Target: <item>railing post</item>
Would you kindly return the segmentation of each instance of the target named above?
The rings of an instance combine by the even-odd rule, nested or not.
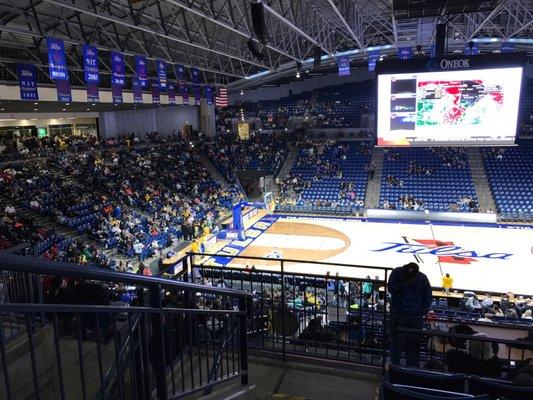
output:
[[[164,341],[163,328],[163,319],[161,314],[153,313],[151,317],[152,331],[152,356],[157,396],[158,399],[168,399],[168,391],[166,382]],[[162,307],[161,296],[161,285],[153,285],[149,287],[150,308],[159,309]]]
[[[280,260],[281,270],[281,321],[282,343],[282,360],[286,362],[286,348],[285,327],[285,320],[284,316],[285,310],[285,289],[284,260],[282,259]]]
[[[388,296],[388,292],[387,288],[388,280],[388,271],[389,270],[385,269],[384,284],[384,299],[383,322],[383,348],[382,363],[382,367],[383,371],[385,371],[387,352],[387,340],[386,342],[387,334],[387,316]]]
[[[241,382],[244,386],[248,384],[248,362],[247,323],[247,319],[249,315],[249,310],[246,297],[241,295],[239,298],[239,311],[243,312],[243,314],[239,315],[239,336],[240,358],[240,362]]]

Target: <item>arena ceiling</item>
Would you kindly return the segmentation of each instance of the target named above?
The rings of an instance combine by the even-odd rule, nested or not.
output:
[[[117,50],[131,56],[141,54],[150,59],[160,59],[202,69],[202,81],[237,89],[252,84],[252,80],[263,75],[274,78],[285,71],[294,70],[298,62],[308,65],[317,45],[321,48],[325,67],[334,61],[336,53],[352,51],[351,58],[364,58],[368,48],[379,47],[383,54],[395,54],[397,47],[422,45],[424,49],[434,42],[434,27],[436,22],[446,21],[448,25],[448,51],[460,50],[472,39],[485,39],[487,49],[509,39],[518,40],[516,47],[531,51],[533,47],[522,39],[533,39],[533,0],[309,0],[263,0],[268,37],[262,61],[251,54],[247,42],[250,38],[259,44],[253,33],[249,0],[0,0],[0,63],[2,80],[15,80],[14,63],[21,61],[34,63],[39,67],[41,78],[47,80],[46,36],[63,38],[68,52],[68,61],[74,85],[83,85],[81,54],[81,45],[88,43],[98,46],[104,85],[109,62],[105,51]],[[132,57],[126,57],[128,73],[133,76],[134,68]]]

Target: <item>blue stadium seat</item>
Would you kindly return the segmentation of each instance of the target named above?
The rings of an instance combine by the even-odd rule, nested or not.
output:
[[[465,384],[465,376],[462,374],[448,374],[421,370],[401,367],[391,364],[389,367],[388,376],[388,380],[390,383],[414,386],[421,386],[429,388],[455,392],[463,392]]]

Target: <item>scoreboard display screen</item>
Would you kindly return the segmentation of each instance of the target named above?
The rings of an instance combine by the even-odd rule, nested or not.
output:
[[[470,69],[447,71],[392,73],[378,74],[377,131],[377,146],[460,146],[511,145],[515,144],[523,70],[521,66],[500,68]]]

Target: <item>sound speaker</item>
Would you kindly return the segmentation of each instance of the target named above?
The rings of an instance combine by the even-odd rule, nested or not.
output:
[[[266,26],[264,16],[264,8],[262,3],[251,2],[251,13],[253,29],[257,39],[262,43],[267,43],[267,37]]]
[[[445,52],[446,32],[446,24],[444,23],[440,23],[436,25],[435,47],[435,51],[436,57],[443,57]]]
[[[320,67],[321,63],[321,60],[322,50],[320,46],[315,46],[314,51],[314,59],[313,66],[315,69]]]
[[[253,56],[262,61],[264,59],[264,55],[261,48],[259,44],[252,39],[249,39],[247,42],[248,47]]]

